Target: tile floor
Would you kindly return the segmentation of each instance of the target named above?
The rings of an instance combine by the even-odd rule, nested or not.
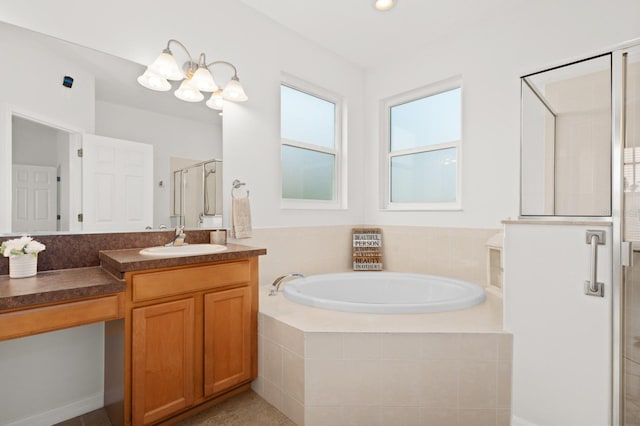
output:
[[[214,426],[296,426],[293,422],[254,392],[249,390],[227,400],[177,424],[181,426]],[[111,426],[104,410],[100,409],[60,423],[55,426]]]

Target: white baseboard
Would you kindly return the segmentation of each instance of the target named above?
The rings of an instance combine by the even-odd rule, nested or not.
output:
[[[79,416],[86,413],[103,407],[103,393],[100,392],[91,396],[60,407],[9,423],[5,426],[49,426],[62,421]]]

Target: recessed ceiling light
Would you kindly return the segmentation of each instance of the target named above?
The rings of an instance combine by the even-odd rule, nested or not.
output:
[[[375,3],[375,7],[377,10],[384,11],[391,9],[394,5],[394,0],[376,0]]]

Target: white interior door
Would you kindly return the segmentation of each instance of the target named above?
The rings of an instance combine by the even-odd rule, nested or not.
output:
[[[57,223],[57,176],[56,167],[51,167],[13,164],[12,169],[13,188],[12,207],[12,232],[25,232],[56,231]]]
[[[83,136],[82,178],[83,231],[140,231],[153,224],[153,145],[87,134]]]

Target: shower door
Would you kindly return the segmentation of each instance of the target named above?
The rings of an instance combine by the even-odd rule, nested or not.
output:
[[[622,337],[621,358],[622,382],[621,391],[622,419],[621,424],[625,426],[640,425],[640,46],[625,50],[622,56],[622,69],[623,105],[621,113],[622,118],[623,162],[623,212],[622,235],[628,256],[623,256],[623,263],[629,264],[623,268],[622,303],[622,320],[621,333]]]

